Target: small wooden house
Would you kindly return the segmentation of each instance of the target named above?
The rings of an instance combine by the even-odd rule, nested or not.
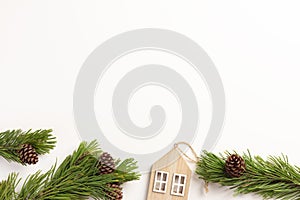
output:
[[[191,176],[192,172],[187,163],[180,152],[175,148],[165,155],[155,163],[152,166],[150,179],[147,200],[188,200],[189,191]]]

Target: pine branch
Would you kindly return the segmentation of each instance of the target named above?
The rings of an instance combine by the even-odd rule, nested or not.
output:
[[[52,130],[50,129],[48,130],[38,130],[34,131],[30,130],[24,132],[21,130],[10,130],[3,132],[0,133],[0,155],[8,161],[12,161],[24,164],[20,159],[19,156],[18,152],[22,147],[22,145],[27,144],[29,144],[33,146],[36,152],[36,153],[41,155],[44,154],[49,153],[49,151],[55,147],[55,143],[56,143],[55,137],[51,134]]]
[[[112,190],[108,185],[112,183],[124,183],[132,180],[136,180],[140,177],[134,170],[137,168],[136,163],[132,159],[128,159],[122,162],[114,172],[110,174],[100,175],[98,167],[99,162],[98,158],[102,151],[95,140],[90,143],[82,142],[76,151],[74,151],[72,155],[67,156],[63,162],[57,168],[55,164],[50,170],[43,174],[40,171],[33,175],[28,177],[22,187],[16,200],[49,200],[62,199],[66,200],[81,199],[85,199],[89,197],[100,200],[110,199],[107,193]]]
[[[137,166],[137,161],[133,161],[135,160],[131,158],[129,158],[120,163],[118,161],[117,164],[118,164],[116,169],[114,173],[115,176],[120,177],[121,177],[119,180],[123,182],[119,182],[122,183],[130,181],[139,179],[139,174],[135,173],[135,171],[138,167]]]
[[[270,198],[286,200],[293,200],[300,199],[300,168],[289,164],[287,156],[283,156],[279,157],[269,156],[267,160],[265,160],[258,156],[251,156],[249,152],[243,154],[243,158],[246,164],[246,170],[242,176],[235,178],[228,177],[224,169],[226,160],[225,156],[221,154],[220,156],[204,151],[200,158],[196,171],[200,178],[207,182],[218,183],[224,186],[229,186],[230,189],[234,189],[236,194],[241,194],[254,193],[259,195],[265,199],[270,199]],[[224,155],[229,156],[228,152]]]
[[[15,192],[17,184],[19,183],[20,179],[17,178],[17,174],[13,173],[8,176],[7,180],[0,182],[0,199],[15,199],[16,197],[16,192]]]

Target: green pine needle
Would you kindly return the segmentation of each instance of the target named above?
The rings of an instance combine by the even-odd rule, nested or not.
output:
[[[8,161],[12,161],[17,162],[23,164],[20,159],[17,151],[21,149],[23,144],[31,144],[35,149],[37,153],[38,154],[42,155],[48,153],[49,153],[49,151],[55,147],[56,142],[55,137],[51,134],[52,130],[51,129],[47,130],[40,130],[32,131],[31,129],[25,132],[21,130],[10,130],[3,132],[0,133],[0,155]]]
[[[95,140],[90,143],[82,142],[76,151],[72,154],[66,157],[64,161],[57,167],[56,164],[49,170],[45,173],[39,171],[27,178],[21,188],[20,192],[16,193],[14,189],[7,189],[14,194],[8,199],[15,200],[63,200],[86,199],[89,197],[99,200],[107,200],[111,198],[107,195],[107,191],[113,191],[107,184],[116,183],[124,183],[130,181],[139,179],[139,174],[134,170],[137,169],[136,162],[132,159],[127,159],[122,162],[118,160],[117,169],[112,174],[100,175],[98,167],[99,163],[98,159],[102,151]],[[11,182],[11,188],[16,188],[18,182]],[[0,194],[6,193],[8,192],[0,187]]]
[[[267,160],[265,160],[258,156],[251,156],[249,152],[242,154],[246,164],[246,171],[240,178],[231,178],[226,175],[224,166],[225,167],[226,158],[229,154],[227,151],[225,155],[216,156],[215,154],[204,151],[200,158],[200,161],[198,162],[196,172],[199,176],[199,178],[207,182],[218,183],[224,186],[229,186],[230,189],[234,189],[236,194],[241,194],[254,193],[259,195],[265,199],[270,199],[270,198],[286,200],[296,200],[300,199],[300,168],[289,164],[287,156],[282,155],[281,157],[269,156]]]
[[[0,199],[6,200],[14,199],[16,198],[16,194],[15,189],[16,191],[16,185],[19,183],[20,179],[19,180],[16,173],[13,173],[8,176],[7,180],[0,182]]]

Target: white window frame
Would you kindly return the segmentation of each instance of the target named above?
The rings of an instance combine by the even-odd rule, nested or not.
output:
[[[167,189],[167,188],[169,173],[164,171],[156,171],[155,174],[153,189],[153,192],[162,193],[166,193]],[[164,190],[161,190],[162,186],[161,188],[162,184],[165,184],[165,186]],[[161,173],[161,176],[159,180],[158,179],[158,173]],[[163,180],[163,178],[166,173],[166,180]],[[156,185],[159,184],[159,189],[156,189]]]
[[[187,179],[187,175],[174,173],[173,178],[171,191],[171,195],[178,196],[184,196],[185,194],[185,190]],[[184,177],[184,183],[181,183],[181,178]],[[179,193],[179,190],[181,186],[182,188],[182,193]],[[174,187],[177,186],[177,189],[175,193],[174,191]],[[178,176],[178,182],[174,182],[176,181],[176,176]]]

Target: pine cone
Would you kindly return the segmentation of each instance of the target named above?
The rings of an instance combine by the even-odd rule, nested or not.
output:
[[[25,163],[30,165],[32,164],[36,164],[38,161],[38,155],[35,150],[33,146],[29,144],[24,144],[20,150],[18,152],[20,160],[25,164]]]
[[[112,189],[106,193],[109,198],[109,200],[122,200],[123,196],[122,188],[119,184],[115,183],[110,184],[106,185]]]
[[[236,154],[235,154],[228,156],[225,166],[225,170],[227,174],[228,175],[233,178],[234,177],[238,178],[238,177],[242,176],[246,169],[245,161],[244,161],[242,157]]]
[[[109,174],[114,172],[115,168],[115,164],[114,160],[110,154],[106,152],[105,152],[100,156],[99,167],[100,174]]]

